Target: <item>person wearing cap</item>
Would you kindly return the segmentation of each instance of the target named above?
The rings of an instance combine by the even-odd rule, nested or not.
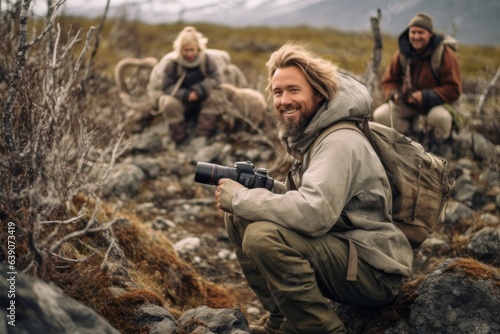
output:
[[[453,118],[445,104],[454,102],[459,98],[462,88],[462,83],[459,66],[459,62],[454,50],[443,44],[444,36],[434,32],[432,17],[425,13],[418,13],[410,21],[408,26],[399,37],[399,48],[394,54],[382,77],[381,81],[384,97],[387,102],[375,109],[372,116],[375,121],[394,128],[400,133],[408,135],[425,135],[430,145],[426,148],[430,150],[437,148],[451,136]],[[433,72],[432,56],[435,51],[444,47],[438,73]]]

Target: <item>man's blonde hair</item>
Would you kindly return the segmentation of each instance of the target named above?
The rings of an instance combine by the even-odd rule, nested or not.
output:
[[[327,100],[331,100],[335,96],[339,89],[338,69],[336,65],[329,61],[325,60],[308,50],[301,44],[292,42],[288,42],[277,51],[272,54],[266,65],[268,70],[268,85],[266,89],[272,94],[271,80],[274,74],[277,69],[286,67],[295,66],[302,70],[313,89]]]
[[[173,44],[174,50],[180,53],[183,46],[184,45],[191,42],[198,46],[199,51],[203,51],[206,50],[206,46],[208,42],[208,38],[204,37],[202,33],[198,32],[195,28],[191,26],[187,26],[180,32]]]

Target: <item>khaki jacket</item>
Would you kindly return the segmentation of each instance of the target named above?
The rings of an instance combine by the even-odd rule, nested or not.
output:
[[[309,147],[321,131],[330,125],[341,120],[361,120],[369,114],[371,99],[365,87],[349,77],[341,75],[341,91],[334,99],[322,105],[304,132],[303,136],[294,142],[287,138],[280,138],[288,151],[296,160],[289,177],[293,180],[298,190],[293,190],[289,179],[283,184],[275,182],[273,193],[261,188],[251,189],[241,188],[236,192],[232,200],[232,208],[235,215],[250,221],[270,221],[310,237],[322,236],[326,233],[333,233],[342,239],[349,240],[355,245],[359,258],[376,268],[388,273],[409,275],[412,265],[412,249],[405,236],[391,221],[392,195],[385,171],[379,159],[367,140],[359,133],[346,129],[339,130],[330,134],[316,146],[312,156],[309,156]],[[346,231],[334,232],[334,226],[340,219],[342,213],[355,228]]]

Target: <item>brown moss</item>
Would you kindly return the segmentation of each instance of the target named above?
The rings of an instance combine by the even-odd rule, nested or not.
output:
[[[153,277],[158,284],[153,284],[152,289],[160,288],[165,299],[175,306],[182,307],[194,307],[202,305],[213,307],[234,307],[235,301],[229,290],[207,281],[194,271],[191,266],[178,257],[171,242],[165,235],[139,223],[135,217],[128,216],[128,222],[114,226],[114,234],[129,260],[135,264],[139,264],[133,274],[136,281],[151,282]]]
[[[72,265],[72,269],[54,276],[54,283],[63,288],[64,292],[69,296],[79,301],[85,305],[95,310],[98,314],[107,319],[110,324],[122,333],[149,333],[148,329],[143,326],[139,327],[135,324],[134,319],[136,319],[135,313],[140,306],[148,303],[161,306],[165,303],[162,297],[150,291],[143,289],[124,290],[125,292],[118,296],[114,296],[109,287],[116,286],[120,286],[125,287],[119,277],[111,277],[100,270],[100,260],[97,257],[86,262]]]
[[[482,263],[471,258],[461,258],[448,265],[443,271],[452,271],[460,274],[467,277],[473,278],[477,280],[492,280],[495,287],[500,289],[500,273],[499,269]]]

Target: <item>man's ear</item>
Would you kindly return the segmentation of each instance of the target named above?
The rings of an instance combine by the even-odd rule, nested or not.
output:
[[[314,96],[313,96],[315,104],[318,105],[323,102],[324,98],[325,99],[319,92],[315,91]]]

